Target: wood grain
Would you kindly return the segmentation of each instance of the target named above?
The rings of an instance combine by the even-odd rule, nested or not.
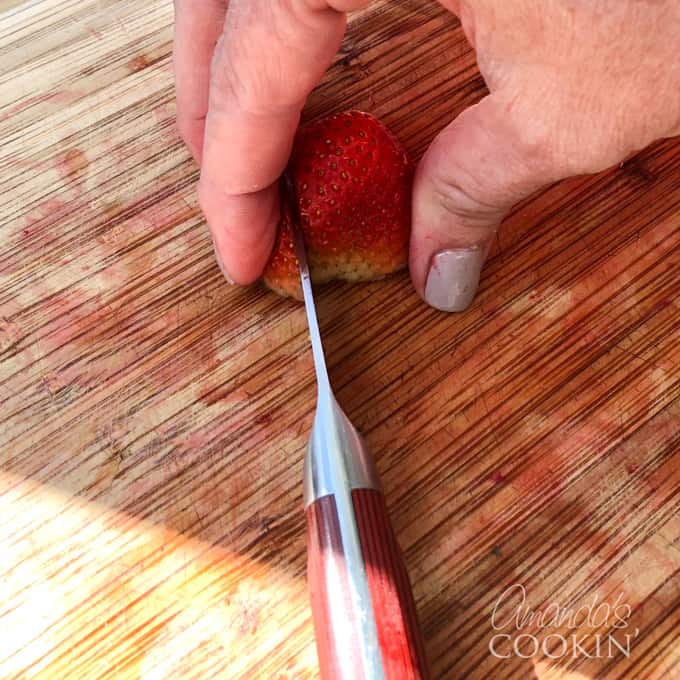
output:
[[[403,562],[402,555],[388,516],[383,493],[374,489],[353,489],[352,495],[373,609],[376,621],[386,680],[429,680],[431,676],[413,600],[411,583]]]
[[[301,462],[314,407],[313,370],[303,309],[258,287],[232,289],[221,279],[195,196],[196,169],[175,131],[171,65],[172,3],[143,0],[11,0],[0,5],[0,307],[0,630],[0,678],[316,678],[317,664],[306,586]],[[680,678],[680,350],[679,316],[680,144],[666,139],[611,171],[558,184],[518,206],[503,225],[472,309],[451,317],[424,307],[404,274],[366,286],[332,285],[319,292],[319,313],[339,402],[365,435],[383,478],[389,509],[411,578],[428,654],[436,678]],[[307,119],[354,106],[384,118],[417,158],[444,124],[486,92],[458,22],[433,2],[380,0],[352,18],[340,55],[305,110]],[[497,658],[489,650],[493,608],[505,589],[520,583],[533,611],[622,599],[631,609],[626,630],[638,630],[628,657],[595,655],[595,634],[617,633],[611,622],[576,628],[590,654],[558,655],[555,636],[537,653]],[[541,629],[535,620],[524,629],[543,643],[550,634],[570,634],[567,624]]]
[[[361,640],[358,634],[358,625],[348,626],[348,622],[354,621],[352,595],[346,561],[343,554],[343,544],[335,499],[332,494],[318,499],[305,509],[307,521],[307,575],[310,604],[313,617],[320,676],[323,680],[345,677],[351,672],[359,680],[364,680],[366,676],[362,660]]]
[[[351,494],[365,571],[371,607],[385,680],[427,680],[431,677],[413,601],[412,590],[395,537],[388,518],[383,494],[375,489],[355,488]],[[352,578],[348,568],[335,495],[330,494],[319,498],[305,508],[307,523],[307,577],[319,662],[320,677],[325,680],[350,677],[356,680],[372,680],[374,673],[366,667],[362,658],[362,641],[358,636],[363,615],[354,608]]]

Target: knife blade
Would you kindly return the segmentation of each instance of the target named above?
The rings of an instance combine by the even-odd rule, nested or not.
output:
[[[362,437],[337,402],[330,383],[316,311],[295,184],[287,172],[283,179],[283,196],[294,234],[295,253],[298,261],[317,381],[317,405],[304,465],[304,499],[307,524],[308,581],[320,669],[323,680],[385,680],[424,679],[430,677],[410,583],[388,515],[383,492],[373,460]]]

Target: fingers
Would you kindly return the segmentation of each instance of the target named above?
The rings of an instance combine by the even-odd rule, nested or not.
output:
[[[207,113],[210,75],[210,65],[217,40],[222,33],[227,7],[227,0],[175,0],[175,30],[173,56],[176,87],[177,113],[177,124],[181,135],[195,159],[200,164],[206,113]]]
[[[428,304],[443,311],[462,311],[468,307],[476,293],[483,264],[501,220],[514,204],[542,186],[557,179],[549,162],[542,157],[542,141],[531,139],[520,125],[515,124],[512,106],[495,95],[490,95],[478,104],[466,110],[436,138],[419,165],[414,182],[413,221],[410,251],[410,271],[415,288]]]
[[[342,39],[346,21],[344,12],[366,5],[366,0],[303,0],[273,3],[268,0],[231,0],[223,37],[215,50],[204,139],[199,198],[213,235],[218,256],[228,277],[239,284],[250,283],[260,275],[267,261],[274,241],[279,212],[277,181],[287,162],[302,108],[308,95],[330,64]]]

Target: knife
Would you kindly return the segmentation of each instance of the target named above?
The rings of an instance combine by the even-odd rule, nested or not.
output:
[[[372,458],[361,436],[337,403],[329,380],[315,307],[295,186],[287,172],[282,181],[284,205],[289,213],[299,267],[317,380],[317,407],[304,464],[304,499],[307,527],[307,574],[321,678],[327,680],[423,680],[430,677],[409,579],[388,515],[379,479]]]

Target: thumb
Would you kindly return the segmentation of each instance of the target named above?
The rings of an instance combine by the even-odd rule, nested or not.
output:
[[[412,234],[410,248],[410,271],[415,288],[427,303],[437,309],[450,312],[465,310],[471,303],[478,287],[481,270],[500,222],[514,204],[554,179],[539,129],[532,130],[514,121],[516,115],[512,105],[493,94],[461,113],[434,141],[419,164],[414,181]]]

